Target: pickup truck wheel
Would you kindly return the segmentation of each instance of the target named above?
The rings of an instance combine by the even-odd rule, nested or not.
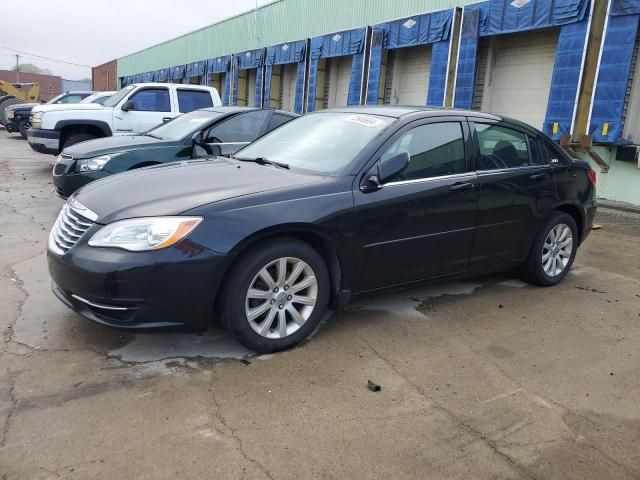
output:
[[[22,120],[21,120],[18,127],[20,135],[25,139],[27,138],[27,133],[31,126],[28,119],[24,119]]]
[[[90,140],[97,138],[96,136],[90,134],[80,133],[82,134],[77,134],[69,136],[65,141],[63,146],[62,149],[76,144],[82,142]]]

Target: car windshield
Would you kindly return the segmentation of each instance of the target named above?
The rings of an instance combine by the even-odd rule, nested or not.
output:
[[[135,88],[134,84],[129,86],[125,87],[120,90],[107,100],[103,105],[107,107],[114,107],[126,96]]]
[[[179,140],[193,134],[218,117],[223,113],[201,110],[197,110],[192,112],[181,115],[166,123],[162,124],[146,133],[146,135],[168,140]]]
[[[347,167],[372,139],[391,123],[394,119],[374,115],[339,112],[328,112],[307,115],[294,120],[282,126],[243,149],[237,155],[237,159],[264,159],[291,167],[321,174],[335,174]]]
[[[63,93],[53,98],[46,102],[46,104],[53,104],[57,101],[62,98],[67,94],[65,93]]]

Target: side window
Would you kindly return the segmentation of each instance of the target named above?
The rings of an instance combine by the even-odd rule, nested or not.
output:
[[[213,107],[213,102],[211,94],[209,92],[201,90],[194,90],[178,89],[177,91],[179,110],[182,113],[187,113],[199,109]]]
[[[477,134],[480,151],[480,157],[478,166],[478,170],[490,170],[510,168],[516,168],[530,165],[530,158],[528,144],[526,135],[522,133],[512,129],[497,125],[489,125],[476,123],[475,126]]]
[[[418,126],[408,131],[397,140],[393,144],[382,156],[382,160],[403,152],[409,153],[410,157],[409,166],[391,181],[413,180],[462,173],[466,172],[466,166],[462,128],[460,122],[444,122]]]
[[[260,132],[269,112],[268,110],[258,110],[250,112],[238,114],[216,126],[209,130],[205,138],[207,143],[249,142],[255,140]]]
[[[546,156],[541,148],[540,142],[536,138],[528,137],[529,142],[529,146],[531,154],[531,165],[536,165],[541,166],[547,164]]]
[[[129,99],[134,105],[134,111],[171,112],[171,106],[168,89],[164,88],[148,88],[150,89],[145,89],[133,94]]]
[[[292,117],[276,113],[274,113],[270,120],[267,128],[267,132],[269,132],[288,122],[295,117]]]

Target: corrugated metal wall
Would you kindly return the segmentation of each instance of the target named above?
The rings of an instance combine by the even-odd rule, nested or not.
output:
[[[118,76],[130,75],[247,50],[310,37],[341,30],[366,26],[396,18],[461,6],[475,2],[460,0],[277,0],[258,9],[257,15],[252,11],[234,17],[177,38],[118,59]],[[257,39],[252,35],[255,29]]]

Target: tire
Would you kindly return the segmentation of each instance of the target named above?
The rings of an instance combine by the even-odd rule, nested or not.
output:
[[[79,134],[74,134],[68,137],[65,141],[63,146],[61,150],[65,148],[76,144],[82,142],[90,140],[97,138],[96,136],[89,134],[81,133]]]
[[[315,330],[327,310],[329,300],[330,283],[327,268],[321,255],[306,243],[291,238],[282,238],[268,241],[243,254],[224,282],[225,286],[218,303],[218,312],[222,321],[237,341],[250,349],[260,353],[270,353],[291,348],[303,341]],[[285,259],[285,275],[278,277],[278,266],[283,264],[280,259]],[[264,281],[265,276],[259,274],[265,270],[272,281],[271,285]],[[306,305],[295,301],[296,297],[303,300]],[[248,298],[250,289],[254,293],[253,298]],[[250,321],[250,312],[257,316]],[[294,309],[297,313],[297,322],[294,318]],[[293,270],[300,270],[296,276]],[[291,285],[286,284],[286,280],[290,280]],[[284,328],[281,320],[284,315]]]
[[[27,139],[27,133],[30,128],[31,127],[28,119],[25,119],[21,120],[18,126],[18,130],[23,139]]]
[[[529,255],[522,268],[522,276],[529,283],[545,287],[555,285],[562,281],[572,267],[578,248],[578,230],[575,220],[568,214],[561,212],[556,212],[539,230],[534,239]],[[570,252],[565,244],[570,241]],[[559,238],[553,239],[554,235]]]

